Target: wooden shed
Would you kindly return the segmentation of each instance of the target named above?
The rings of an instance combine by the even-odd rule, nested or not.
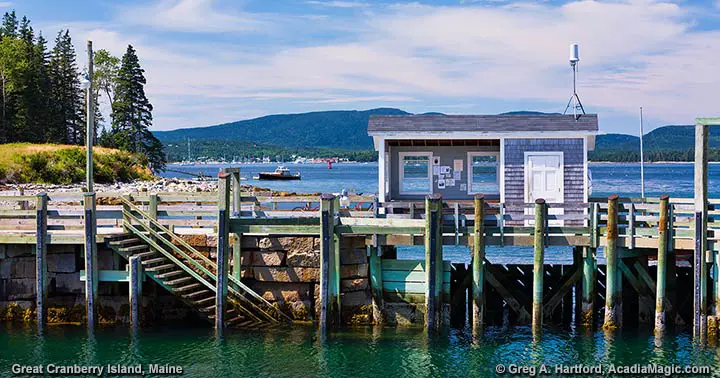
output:
[[[478,193],[484,194],[486,198],[508,203],[531,202],[538,198],[543,198],[550,203],[586,202],[589,194],[588,151],[593,150],[598,128],[598,119],[596,114],[583,115],[577,119],[572,115],[548,114],[519,114],[515,115],[406,115],[370,116],[368,134],[373,137],[379,163],[378,185],[380,202],[421,200],[428,194],[439,193],[447,200],[466,200]]]

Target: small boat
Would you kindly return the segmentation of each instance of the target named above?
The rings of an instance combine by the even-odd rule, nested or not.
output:
[[[295,174],[291,174],[289,169],[288,169],[283,166],[279,166],[274,172],[260,172],[258,176],[254,177],[254,179],[259,180],[300,180],[301,176],[299,172]]]

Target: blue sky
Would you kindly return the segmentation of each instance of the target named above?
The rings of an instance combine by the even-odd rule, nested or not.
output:
[[[440,0],[436,1],[274,0],[236,0],[58,1],[20,0],[0,3],[6,9],[28,17],[51,41],[60,28],[69,28],[80,57],[84,56],[84,41],[91,38],[96,49],[104,48],[120,56],[129,42],[136,47],[148,79],[146,91],[155,108],[153,129],[160,130],[215,124],[270,114],[339,109],[368,109],[376,107],[396,107],[412,112],[441,112],[455,114],[489,114],[515,110],[563,111],[571,92],[571,74],[567,61],[569,43],[580,42],[579,94],[588,112],[599,113],[602,132],[638,133],[638,107],[644,106],[647,130],[665,124],[691,124],[696,116],[720,116],[720,0],[696,1],[568,1]]]

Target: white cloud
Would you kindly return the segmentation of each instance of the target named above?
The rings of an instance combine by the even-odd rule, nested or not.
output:
[[[10,7],[12,4],[12,2],[4,1],[0,1],[0,7]]]
[[[126,23],[143,25],[155,28],[189,33],[196,32],[211,32],[218,33],[234,31],[250,31],[263,29],[266,25],[261,20],[254,18],[251,14],[228,9],[217,9],[214,5],[214,0],[162,0],[152,5],[129,8],[121,11],[120,19]]]
[[[570,95],[570,72],[567,60],[569,43],[581,43],[579,93],[587,109],[635,115],[640,105],[666,123],[691,123],[695,116],[717,113],[716,88],[720,87],[720,28],[694,28],[698,21],[681,5],[666,2],[641,0],[622,2],[576,1],[561,6],[520,2],[496,5],[435,6],[412,4],[368,7],[365,13],[354,15],[351,27],[343,28],[347,20],[333,24],[319,23],[317,18],[293,15],[298,24],[290,31],[284,29],[288,15],[249,14],[216,9],[210,0],[185,0],[159,3],[151,8],[159,11],[156,29],[198,31],[244,31],[244,20],[261,20],[276,32],[270,37],[264,34],[252,47],[224,40],[172,38],[165,34],[157,38],[141,29],[136,30],[126,16],[140,10],[125,10],[117,25],[84,27],[79,42],[91,37],[97,46],[121,54],[129,42],[137,49],[148,79],[147,93],[155,106],[155,129],[163,129],[210,124],[268,112],[318,110],[336,105],[344,108],[411,104],[422,111],[444,104],[462,110],[487,109],[486,101],[543,104],[546,110],[562,111]],[[342,38],[318,40],[315,35],[342,29]],[[284,44],[289,35],[302,42]],[[146,17],[141,23],[149,23],[152,15]]]
[[[370,4],[364,2],[342,1],[320,1],[312,0],[310,1],[306,1],[307,4],[324,6],[328,7],[343,8],[364,8],[370,6]]]

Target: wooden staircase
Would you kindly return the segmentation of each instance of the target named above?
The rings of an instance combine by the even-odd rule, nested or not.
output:
[[[123,227],[128,233],[109,241],[109,246],[122,257],[129,260],[133,256],[138,256],[141,260],[144,273],[155,282],[176,296],[210,322],[214,321],[216,309],[215,304],[217,272],[216,264],[168,229],[149,216],[127,198],[122,198],[123,206]],[[256,327],[262,325],[291,322],[290,318],[234,277],[228,276],[228,308],[226,312],[227,326],[246,327]]]

